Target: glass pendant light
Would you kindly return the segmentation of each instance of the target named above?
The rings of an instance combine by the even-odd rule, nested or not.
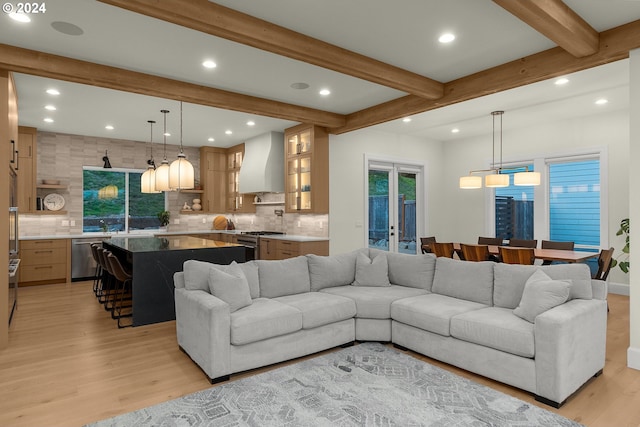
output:
[[[172,190],[193,189],[195,184],[194,173],[194,167],[186,158],[186,156],[183,151],[182,134],[182,102],[180,102],[180,151],[176,159],[171,163],[169,171],[169,186]]]
[[[163,159],[160,166],[156,168],[155,175],[155,189],[158,191],[170,191],[171,189],[169,185],[169,163],[166,156],[166,114],[169,113],[169,110],[160,110],[164,115],[164,133],[163,131],[164,145],[163,143],[164,148]]]
[[[150,130],[150,158],[147,162],[148,166],[147,170],[142,174],[141,179],[141,193],[160,193],[161,191],[156,190],[155,185],[155,161],[153,157],[153,125],[156,121],[149,120],[151,132]]]

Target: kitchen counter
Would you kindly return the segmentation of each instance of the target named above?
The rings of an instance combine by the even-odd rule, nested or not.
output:
[[[209,229],[205,230],[164,231],[127,233],[91,233],[77,234],[55,235],[27,236],[20,236],[20,240],[62,239],[67,239],[94,238],[97,240],[108,238],[129,238],[133,239],[148,238],[155,236],[180,236],[200,234],[207,234],[216,233],[237,235],[249,230],[222,230]],[[328,241],[329,237],[321,237],[287,234],[282,235],[268,235],[269,238],[281,240],[287,240],[299,242]]]
[[[175,251],[214,248],[225,248],[242,246],[237,244],[194,237],[181,235],[168,235],[160,236],[156,237],[129,237],[115,236],[110,238],[110,244],[133,253],[138,252]]]

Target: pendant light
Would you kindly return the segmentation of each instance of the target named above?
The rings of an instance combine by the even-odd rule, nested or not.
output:
[[[163,159],[160,166],[156,168],[155,173],[155,189],[158,191],[170,191],[171,189],[169,185],[169,163],[166,156],[166,138],[167,134],[166,127],[166,114],[169,113],[169,110],[161,110],[164,116],[163,149]]]
[[[153,124],[157,122],[150,120],[147,122],[150,123],[150,158],[147,162],[148,166],[147,170],[142,174],[141,179],[141,193],[161,193],[155,187],[155,161],[153,157]]]
[[[482,177],[475,174],[490,172],[485,177],[485,187],[492,188],[505,187],[509,186],[509,174],[503,173],[505,171],[514,169],[516,168],[504,168],[502,160],[502,116],[505,111],[493,111],[491,114],[493,118],[492,163],[490,169],[478,170],[471,170],[468,176],[459,177],[459,188],[464,189],[477,189],[482,188]],[[525,171],[514,173],[514,185],[540,185],[540,173],[536,172],[530,172],[526,166]],[[498,136],[499,142],[499,166],[496,162],[495,151],[496,153],[496,140]],[[496,121],[499,117],[499,133],[496,129]]]
[[[182,131],[183,115],[182,102],[180,102],[180,151],[176,159],[171,163],[169,173],[169,187],[173,190],[193,189],[195,184],[194,173],[194,167],[186,158],[186,156],[183,151]]]

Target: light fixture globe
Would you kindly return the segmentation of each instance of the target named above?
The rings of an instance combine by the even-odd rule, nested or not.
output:
[[[482,187],[482,176],[474,176],[470,175],[466,176],[460,177],[459,182],[459,189],[478,189]]]
[[[153,165],[149,165],[148,169],[142,174],[141,179],[141,193],[159,193],[162,191],[156,190],[156,185],[155,170]]]
[[[178,158],[171,163],[169,170],[169,186],[172,190],[193,189],[194,187],[194,168],[190,162],[186,158],[185,154],[181,152],[178,154]]]
[[[540,185],[541,177],[539,172],[531,172],[528,171],[524,172],[519,172],[514,174],[514,185],[519,186],[535,186]]]
[[[509,185],[509,175],[496,173],[497,174],[490,174],[485,176],[485,186],[489,188],[508,187]]]
[[[155,189],[159,191],[170,191],[171,189],[169,182],[169,172],[170,168],[168,160],[166,158],[162,161],[160,166],[156,168],[155,175]]]

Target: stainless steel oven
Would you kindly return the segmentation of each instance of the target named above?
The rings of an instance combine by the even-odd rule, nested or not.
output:
[[[280,235],[284,234],[283,232],[271,231],[246,231],[236,236],[236,241],[237,243],[253,249],[253,258],[250,254],[251,250],[247,252],[247,260],[254,259],[260,259],[260,236],[271,235]]]

